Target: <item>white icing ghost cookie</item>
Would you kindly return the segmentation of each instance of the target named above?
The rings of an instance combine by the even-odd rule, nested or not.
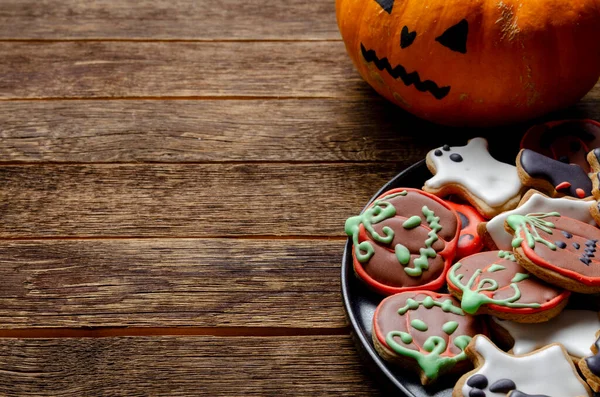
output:
[[[589,310],[571,310],[567,309],[548,321],[534,324],[526,324],[503,320],[493,317],[493,322],[506,332],[513,343],[511,352],[516,355],[526,354],[552,343],[561,343],[569,355],[575,360],[592,355],[591,347],[596,341],[596,333],[600,328],[600,320],[598,312]]]
[[[517,356],[505,353],[498,348],[486,337],[482,335],[476,335],[469,344],[466,351],[468,356],[474,363],[475,369],[462,376],[457,383],[453,391],[452,397],[488,397],[525,396],[568,397],[591,396],[591,391],[588,385],[580,378],[572,361],[560,344],[552,344],[526,355]]]
[[[583,200],[565,197],[563,198],[552,198],[531,188],[523,197],[515,209],[501,213],[487,222],[478,224],[478,233],[483,239],[485,245],[490,249],[511,251],[514,235],[505,230],[505,221],[507,217],[514,214],[523,215],[540,212],[547,213],[556,211],[565,216],[576,219],[589,224],[596,225],[591,210],[596,207],[596,200]]]
[[[501,162],[493,158],[489,152],[487,140],[481,137],[470,139],[466,146],[451,146],[446,145],[430,151],[426,157],[427,168],[435,175],[426,181],[422,189],[441,197],[454,194],[471,203],[485,218],[489,219],[504,211],[515,208],[521,197],[524,188],[518,175],[517,168],[513,165]]]

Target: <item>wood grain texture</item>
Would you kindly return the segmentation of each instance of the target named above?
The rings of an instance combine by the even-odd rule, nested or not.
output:
[[[415,147],[429,143],[435,129],[458,135],[464,130],[435,127],[400,110],[390,103],[372,94],[358,100],[319,99],[311,100],[249,100],[107,101],[30,101],[0,102],[0,112],[3,116],[0,132],[0,162],[216,162],[239,161],[400,161],[416,159],[424,154]]]
[[[249,0],[242,2],[234,0],[106,0],[90,2],[75,0],[4,0],[0,9],[0,39],[136,39],[169,40],[174,39],[197,40],[217,40],[296,39],[307,40],[340,38],[335,19],[335,1],[317,0],[308,2],[301,0],[290,0],[283,2],[275,2],[264,0]]]
[[[288,162],[355,161],[392,162],[401,160],[416,161],[424,155],[425,149],[448,143],[462,145],[473,136],[486,136],[491,142],[491,150],[503,144],[508,134],[518,138],[534,121],[507,128],[498,128],[485,131],[437,126],[414,117],[372,93],[357,100],[320,99],[308,100],[256,100],[102,101],[28,101],[0,102],[0,112],[3,116],[0,132],[0,162],[221,162],[283,161]],[[571,117],[584,117],[600,120],[600,99],[590,95],[581,102],[567,110],[548,115],[543,119],[550,120]]]
[[[340,290],[340,270],[345,240],[196,239],[140,240],[124,240],[0,241],[0,277],[3,281],[0,291],[0,329],[39,327],[176,327],[262,327],[333,328],[346,326]]]
[[[256,164],[96,165],[62,165],[6,166],[0,167],[0,238],[24,238],[76,236],[80,237],[135,236],[190,237],[215,236],[281,236],[292,235],[315,236],[344,236],[343,226],[346,218],[357,214],[377,190],[409,163],[403,161],[399,163],[377,164]]]
[[[262,42],[255,42],[44,42],[0,42],[0,72],[3,77],[0,81],[0,99],[30,98],[159,97],[325,97],[350,98],[371,89],[354,69],[342,42]]]
[[[264,338],[254,337],[207,337],[146,337],[67,339],[0,339],[0,371],[3,380],[0,384],[0,394],[4,396],[105,396],[109,395],[130,396],[308,396],[382,396],[359,358],[349,336],[325,336]]]

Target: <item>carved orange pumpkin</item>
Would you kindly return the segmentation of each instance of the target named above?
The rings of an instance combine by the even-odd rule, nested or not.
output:
[[[469,126],[497,125],[522,121],[568,106],[576,102],[592,89],[600,76],[600,0],[335,0],[338,25],[348,53],[363,78],[379,93],[396,104],[419,117],[442,124]]]

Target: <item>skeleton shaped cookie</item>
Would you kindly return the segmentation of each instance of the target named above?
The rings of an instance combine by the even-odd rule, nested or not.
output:
[[[495,160],[488,151],[487,139],[480,137],[469,140],[466,146],[451,146],[445,145],[429,152],[426,157],[427,168],[435,175],[424,183],[423,190],[439,196],[454,194],[469,202],[485,217],[489,219],[502,212],[516,207],[521,197],[523,186],[520,180],[515,166]]]

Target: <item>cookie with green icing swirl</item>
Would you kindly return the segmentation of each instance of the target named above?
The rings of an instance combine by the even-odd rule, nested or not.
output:
[[[549,213],[533,213],[525,215],[510,215],[505,221],[505,229],[513,234],[512,246],[515,257],[520,264],[531,273],[549,283],[573,292],[588,293],[600,293],[600,254],[599,250],[600,236],[600,228],[562,215],[556,211]]]
[[[469,368],[470,364],[465,352],[466,347],[475,335],[487,332],[483,316],[473,316],[460,309],[460,303],[452,295],[426,291],[410,291],[388,296],[378,306],[374,315],[372,337],[377,352],[386,360],[410,369],[419,374],[422,385],[433,383],[446,374],[466,372]]]
[[[448,290],[461,301],[461,308],[466,312],[472,314],[490,314],[500,318],[520,322],[534,323],[546,321],[560,313],[567,303],[571,292],[549,284],[532,275],[520,265],[516,261],[511,251],[494,250],[479,253],[463,258],[452,266],[447,275]]]
[[[345,231],[352,241],[353,265],[356,275],[372,289],[383,295],[418,289],[435,290],[439,289],[444,285],[446,272],[455,254],[459,232],[459,220],[456,212],[438,197],[415,188],[401,188],[388,191],[376,199],[359,215],[346,220]]]

